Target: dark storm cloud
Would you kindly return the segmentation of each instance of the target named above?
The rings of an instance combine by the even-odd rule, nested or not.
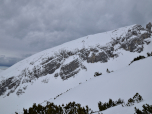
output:
[[[9,57],[1,56],[0,59],[0,66],[5,66],[9,67],[17,62],[21,60],[22,59],[17,58],[15,58],[11,57],[13,58]]]
[[[22,57],[5,57],[5,55],[1,55],[0,58],[0,67],[2,66],[9,67],[16,63],[17,62],[27,57],[31,56],[31,54],[24,54],[26,55],[22,55]],[[2,68],[0,68],[0,69],[1,69]]]
[[[124,0],[126,1],[118,0],[60,0],[45,0],[41,1],[35,0],[1,0],[0,3],[0,55],[5,55],[5,60],[2,65],[11,65],[21,59],[18,58],[26,58],[22,55],[29,55],[43,50],[49,48],[56,46],[68,41],[73,40],[86,35],[93,34],[110,30],[129,25],[136,24],[140,24],[145,26],[145,24],[152,20],[152,0]],[[1,65],[4,59],[0,57]]]

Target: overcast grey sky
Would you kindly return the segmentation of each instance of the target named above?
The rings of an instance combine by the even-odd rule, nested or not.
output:
[[[130,25],[135,24],[139,24],[144,25],[151,21],[152,23],[152,0],[0,0],[0,66],[10,66],[18,61],[27,57],[33,54],[44,50],[61,44],[65,42],[73,40],[86,35],[107,31],[121,27]]]

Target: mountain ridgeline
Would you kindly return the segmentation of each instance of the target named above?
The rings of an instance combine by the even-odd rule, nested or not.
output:
[[[149,39],[151,36],[151,23],[149,23],[145,28],[140,25],[134,25],[130,27],[129,27],[120,35],[116,37],[112,36],[110,41],[104,45],[100,45],[100,41],[99,43],[94,45],[95,46],[91,46],[85,47],[87,46],[83,45],[82,48],[75,48],[74,50],[70,50],[62,48],[56,52],[55,52],[44,57],[42,56],[36,57],[38,58],[34,60],[30,59],[29,61],[27,57],[27,59],[29,64],[22,68],[17,75],[11,74],[13,75],[5,78],[1,78],[0,83],[0,96],[8,96],[12,93],[16,92],[16,95],[20,95],[24,94],[28,86],[24,85],[28,83],[33,83],[32,81],[37,79],[41,77],[47,76],[49,74],[55,78],[60,77],[63,81],[68,79],[74,76],[80,72],[82,70],[87,71],[87,66],[85,66],[84,62],[90,64],[91,64],[99,62],[102,64],[107,62],[111,59],[113,59],[118,58],[120,54],[119,50],[124,50],[132,53],[137,52],[135,53],[140,53],[144,50],[144,46],[150,44],[150,40]],[[115,30],[110,33],[112,34],[117,33],[117,30]],[[5,77],[5,75],[0,75],[0,77]],[[45,84],[49,81],[45,80],[44,82]],[[82,39],[82,42],[85,42],[85,39]],[[70,58],[70,62],[65,62],[69,60]]]

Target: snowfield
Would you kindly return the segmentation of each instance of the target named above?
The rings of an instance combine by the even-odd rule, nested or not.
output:
[[[143,97],[143,101],[139,103],[135,103],[135,105],[122,107],[121,105],[107,109],[108,110],[103,111],[103,114],[133,114],[135,113],[134,108],[135,107],[142,109],[142,105],[147,103],[151,105],[152,105],[152,93],[151,89],[152,85],[151,81],[152,79],[152,69],[151,71],[152,65],[152,57],[150,57],[143,60],[140,60],[131,64],[131,65],[124,68],[120,70],[107,74],[96,77],[95,78],[85,82],[69,91],[61,96],[54,100],[50,100],[50,102],[54,102],[54,103],[59,105],[68,103],[74,101],[77,103],[81,103],[83,107],[84,106],[87,105],[94,111],[99,111],[98,104],[99,101],[103,102],[108,102],[110,98],[115,101],[119,98],[123,99],[127,104],[128,99],[133,97],[137,92]]]
[[[76,101],[74,102],[79,103],[83,106],[87,105],[94,111],[99,111],[98,106],[99,101],[103,102],[108,102],[109,98],[110,98],[114,101],[121,97],[126,103],[128,99],[133,97],[137,92],[145,99],[141,102],[129,107],[123,107],[120,105],[103,111],[103,114],[133,114],[135,106],[141,109],[142,105],[147,103],[152,105],[152,93],[151,89],[152,85],[151,81],[152,79],[152,57],[147,57],[147,52],[152,52],[152,36],[148,37],[146,36],[147,32],[146,30],[137,31],[137,35],[130,35],[129,30],[134,30],[135,25],[121,28],[111,31],[88,36],[80,38],[76,40],[68,42],[56,47],[42,51],[27,58],[15,64],[11,67],[7,69],[0,73],[0,114],[13,114],[17,112],[22,114],[23,108],[27,109],[33,105],[33,103],[45,105],[47,101],[54,102],[55,104],[59,104],[71,102]],[[80,53],[83,49],[91,52],[86,56],[91,59],[95,56],[98,57],[102,53],[108,61],[88,62],[89,60],[79,56],[84,53]],[[50,72],[44,72],[44,74],[37,76],[32,72],[34,68],[38,68],[41,71],[52,68]],[[64,50],[66,50],[73,53],[70,56],[60,59],[60,53]],[[139,55],[145,56],[146,58],[132,63],[133,64],[129,65],[132,60]],[[132,44],[136,51],[129,51],[130,47],[125,46],[131,41],[136,40]],[[95,72],[103,73],[99,77],[94,77]],[[138,42],[135,38],[143,35],[145,39],[141,38]],[[111,58],[107,50],[111,50],[112,54]],[[107,73],[107,69],[114,72]],[[68,78],[64,80],[64,77],[68,74]],[[76,61],[73,65],[69,65],[74,61]],[[74,71],[75,75],[70,76]],[[135,42],[140,45],[134,45]],[[56,74],[60,75],[55,77],[55,73]],[[67,71],[66,66],[69,66]],[[145,43],[141,43],[142,40]],[[75,68],[73,71],[73,66]],[[72,72],[69,71],[72,69]]]

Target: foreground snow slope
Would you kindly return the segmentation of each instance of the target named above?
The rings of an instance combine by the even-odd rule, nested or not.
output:
[[[92,110],[96,111],[100,110],[98,108],[98,102],[100,101],[104,102],[108,102],[110,98],[115,101],[119,98],[121,98],[125,100],[126,103],[128,99],[133,97],[137,92],[142,96],[144,100],[141,103],[128,107],[117,106],[106,110],[107,111],[103,111],[103,114],[132,114],[134,113],[134,109],[135,105],[138,108],[142,109],[142,105],[147,103],[151,105],[152,105],[152,88],[151,90],[152,84],[152,69],[151,71],[152,65],[152,57],[150,57],[143,60],[140,60],[118,71],[113,72],[109,74],[102,75],[86,82],[76,87],[54,100],[50,100],[50,101],[55,103],[56,104],[60,104],[64,103],[65,104],[71,102],[69,101],[74,101],[78,103],[81,103],[83,106],[88,105]]]

